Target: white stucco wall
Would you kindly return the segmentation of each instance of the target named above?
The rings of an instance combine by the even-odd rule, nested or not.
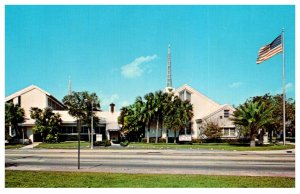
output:
[[[209,98],[203,94],[199,92],[191,87],[187,85],[183,85],[183,86],[177,89],[176,88],[175,94],[178,95],[179,95],[179,93],[185,90],[191,93],[191,103],[193,106],[193,110],[194,116],[192,119],[192,137],[193,139],[197,139],[199,137],[199,133],[200,133],[197,125],[196,120],[205,116],[221,107],[221,105],[214,101]]]
[[[230,116],[232,115],[234,110],[230,107],[227,106],[223,108],[214,114],[210,117],[204,120],[207,122],[213,122],[219,125],[221,128],[226,127],[234,127],[234,126],[233,122],[228,118],[230,117],[226,118],[224,116],[224,111],[225,109],[229,110],[229,114]]]
[[[47,95],[41,91],[35,88],[21,95],[21,106],[24,110],[25,114],[25,117],[30,120],[30,108],[33,107],[37,107],[42,109],[46,107],[47,105]],[[18,98],[17,96],[16,98]]]

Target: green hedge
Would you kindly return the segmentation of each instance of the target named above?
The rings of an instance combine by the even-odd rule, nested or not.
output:
[[[193,138],[192,143],[196,144],[207,143],[227,143],[233,145],[241,145],[245,144],[246,145],[250,144],[250,138],[239,138],[237,139],[194,139]]]
[[[95,141],[93,145],[96,146],[103,146],[108,147],[106,146],[111,146],[111,142],[108,140],[104,140],[106,141]]]
[[[158,138],[158,143],[166,143],[166,138]],[[155,139],[157,138],[154,137],[150,137],[149,139],[149,143],[155,143]],[[141,143],[147,143],[147,138],[143,138],[141,141]],[[170,139],[169,137],[169,141],[170,143]],[[173,138],[172,139],[173,141]]]
[[[126,141],[120,143],[121,146],[125,147],[129,145],[129,141],[128,140],[124,140]]]

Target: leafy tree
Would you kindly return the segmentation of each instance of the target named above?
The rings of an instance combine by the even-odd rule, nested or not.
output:
[[[263,96],[256,96],[251,99],[255,102],[264,102],[266,105],[266,107],[272,107],[274,110],[272,114],[272,117],[274,122],[269,124],[267,127],[268,131],[270,135],[270,139],[272,140],[272,136],[271,135],[273,131],[276,134],[282,133],[283,129],[283,107],[282,94],[280,94],[272,96],[270,94],[266,94]],[[294,137],[295,135],[295,102],[294,100],[290,98],[285,101],[286,117],[286,132],[290,132]]]
[[[267,126],[273,123],[274,121],[272,117],[273,109],[272,107],[268,107],[265,102],[261,102],[250,100],[248,100],[243,104],[237,107],[233,114],[233,116],[231,119],[235,124],[237,126],[248,132],[252,141],[253,142],[249,145],[255,145],[254,143],[260,129],[261,129],[265,130]]]
[[[155,105],[154,98],[154,94],[151,92],[144,96],[145,101],[146,100],[145,104],[145,108],[143,109],[142,114],[143,121],[146,124],[148,133],[147,134],[147,143],[149,143],[150,129],[151,123],[153,122],[154,118],[154,109]]]
[[[33,131],[34,133],[38,133],[42,136],[43,142],[54,143],[59,141],[59,129],[61,125],[62,121],[59,113],[53,113],[52,109],[47,107],[48,108],[43,109],[43,110],[36,107],[32,107],[30,110],[30,115],[32,119],[35,119],[35,126],[33,127]]]
[[[189,102],[191,101],[186,100],[181,102],[180,111],[181,115],[181,119],[185,132],[186,135],[187,128],[191,129],[191,120],[193,116],[193,108],[191,103]]]
[[[162,112],[163,114],[161,118],[161,130],[164,127],[166,127],[166,143],[168,143],[169,129],[171,128],[167,128],[164,122],[165,122],[166,118],[171,111],[173,107],[172,108],[173,104],[174,94],[172,93],[164,93],[163,104],[163,110]]]
[[[77,121],[78,125],[82,121],[91,128],[91,116],[93,111],[93,122],[94,127],[97,123],[99,123],[100,118],[95,115],[95,111],[91,110],[93,106],[93,110],[99,110],[100,108],[100,101],[96,93],[92,93],[90,94],[86,91],[83,92],[73,92],[71,93],[73,94],[64,96],[63,100],[62,100],[64,104],[67,108],[70,115],[76,118],[78,122]],[[89,142],[90,140],[90,135],[87,136],[89,136]],[[88,132],[90,134],[90,128]]]
[[[132,105],[124,107],[121,110],[120,116],[118,118],[118,123],[122,125],[122,131],[126,133],[129,138],[134,139],[139,139],[143,134],[144,128],[145,130],[145,124],[143,121],[143,115],[142,113],[145,105],[141,97],[137,97],[135,103]]]
[[[159,142],[158,141],[158,129],[164,126],[175,131],[175,137],[176,135],[176,131],[190,127],[190,121],[193,115],[192,110],[192,105],[187,101],[181,101],[178,97],[174,97],[174,95],[161,92],[162,91],[158,91],[154,93],[147,93],[144,97],[144,102],[141,97],[137,97],[133,105],[121,108],[121,113],[118,119],[119,124],[122,124],[122,130],[125,130],[129,132],[134,132],[142,135],[141,131],[147,128],[147,143],[149,143],[150,128],[151,124],[156,123],[156,136],[155,143]]]
[[[126,106],[121,108],[120,116],[118,118],[118,122],[121,126],[122,124],[122,129],[123,131],[127,131],[129,130],[129,126],[130,122],[129,124],[128,119],[127,117],[133,114],[132,111],[129,106]]]
[[[205,135],[210,139],[215,139],[213,140],[219,139],[222,135],[222,130],[218,125],[217,123],[212,122],[208,122],[205,127],[203,133]]]
[[[156,122],[156,134],[155,143],[159,142],[158,141],[158,134],[159,124],[160,122],[162,127],[163,123],[163,118],[166,108],[168,105],[170,101],[168,101],[168,94],[161,91],[156,91],[154,95],[154,105],[153,110],[154,114],[154,118]]]
[[[22,135],[22,131],[20,126],[17,125],[25,122],[25,116],[24,109],[19,106],[12,103],[5,103],[5,125],[10,125],[13,131],[14,129],[16,136],[16,137],[20,138]]]
[[[191,119],[193,116],[193,110],[192,106],[189,101],[182,101],[179,97],[175,96],[174,98],[169,104],[168,110],[164,118],[164,126],[168,129],[173,129],[175,138],[174,139],[174,143],[176,143],[177,130],[179,132],[180,130],[185,129],[189,127]]]

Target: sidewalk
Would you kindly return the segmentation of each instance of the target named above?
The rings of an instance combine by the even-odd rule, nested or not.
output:
[[[273,150],[257,151],[244,151],[246,152],[250,152],[260,154],[270,153],[279,154],[295,154],[295,147],[294,149],[278,150]]]
[[[121,148],[123,147],[119,144],[116,144],[112,142],[111,143],[111,148]]]
[[[31,144],[23,147],[21,148],[18,149],[33,149],[33,148],[43,142],[35,142]]]

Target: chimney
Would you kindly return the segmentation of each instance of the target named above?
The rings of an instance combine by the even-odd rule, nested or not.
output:
[[[115,104],[113,103],[110,104],[110,109],[111,113],[114,113],[114,110]]]

